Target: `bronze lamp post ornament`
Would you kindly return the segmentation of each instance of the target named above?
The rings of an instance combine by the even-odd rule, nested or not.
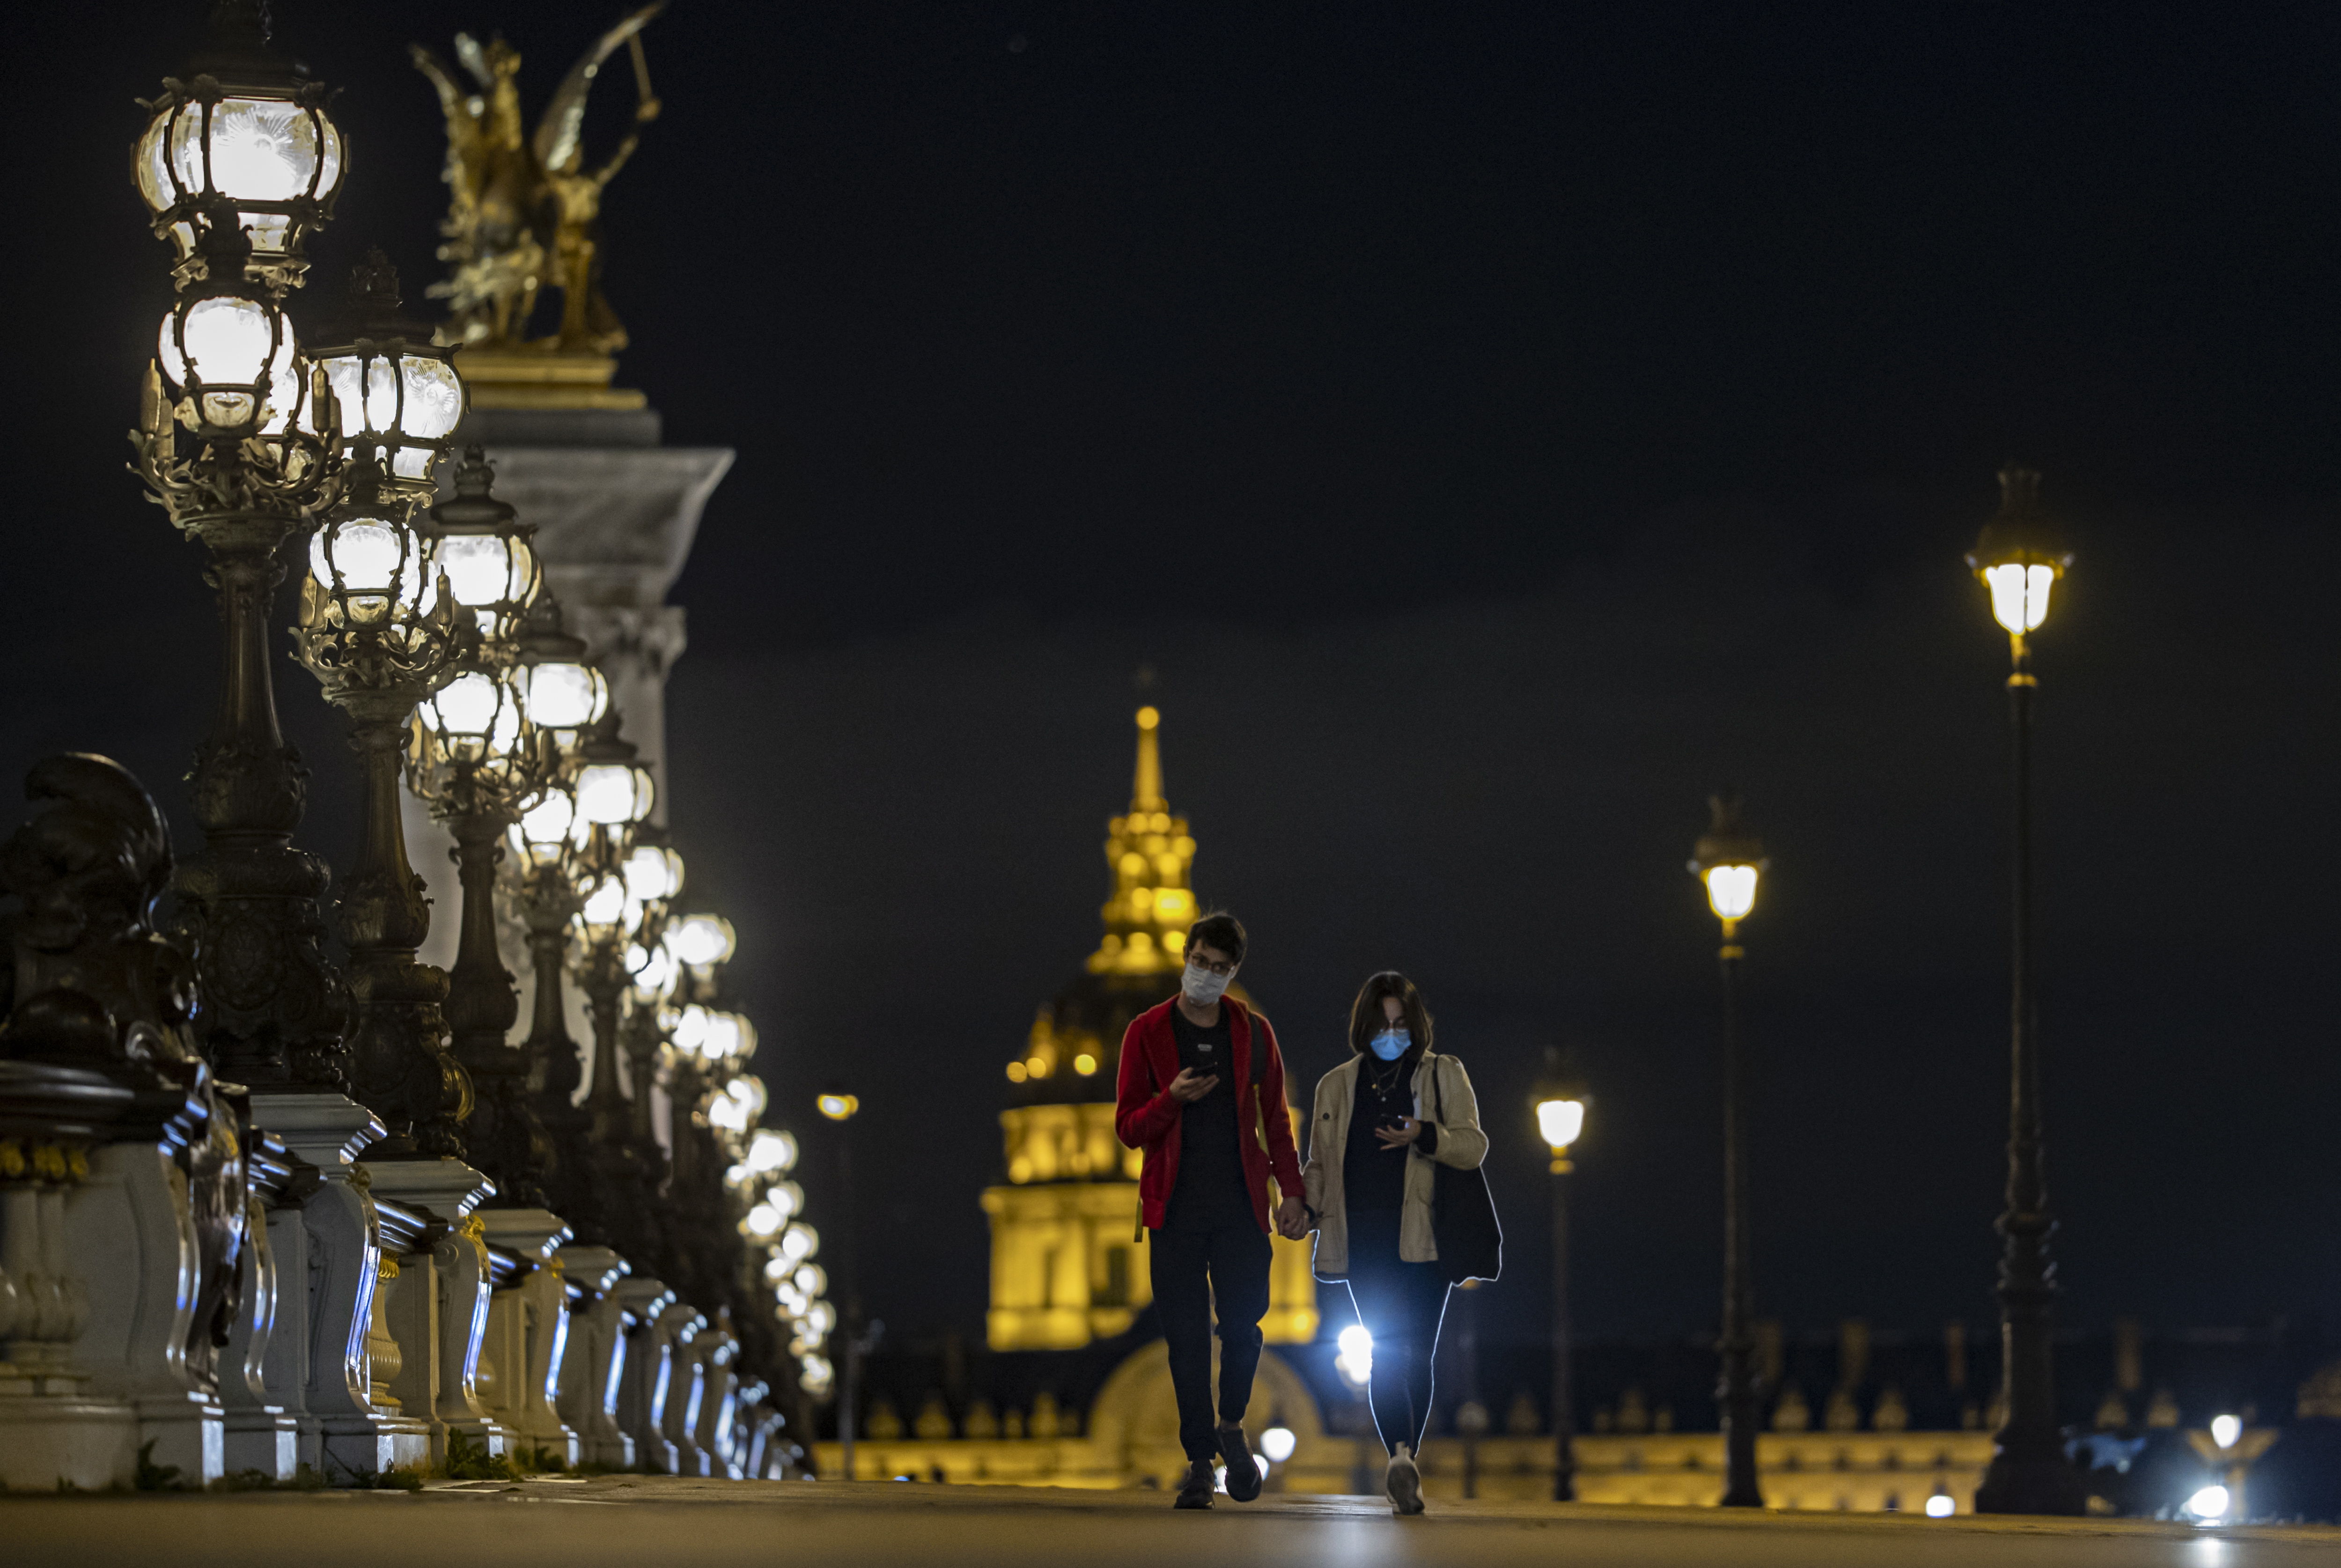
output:
[[[415,956],[429,930],[429,905],[408,859],[399,801],[399,774],[409,720],[417,704],[458,674],[478,637],[431,559],[431,541],[408,521],[409,502],[382,495],[378,464],[369,449],[354,465],[349,494],[313,535],[295,641],[298,658],[317,676],[326,697],[347,712],[364,778],[359,848],[337,908],[356,1014],[351,1039],[359,1098],[381,1115],[391,1133],[375,1157],[463,1156],[460,1124],[472,1110],[470,1080],[446,1048],[445,974]]]
[[[192,796],[205,844],[177,865],[177,925],[194,945],[204,1009],[198,1024],[202,1050],[224,1077],[257,1088],[338,1090],[346,1084],[346,987],[324,952],[319,900],[331,882],[324,862],[291,844],[304,810],[307,769],[279,727],[267,630],[268,605],[284,573],[279,546],[338,495],[343,454],[318,428],[332,414],[282,307],[284,292],[302,282],[305,235],[327,218],[347,163],[341,133],[325,109],[325,89],[270,52],[257,0],[229,0],[214,8],[210,39],[184,77],[167,78],[133,155],[133,175],[160,237],[171,245],[179,297],[163,324],[146,380],[133,467],[178,529],[204,544],[223,626],[222,697],[214,727],[194,758]]]

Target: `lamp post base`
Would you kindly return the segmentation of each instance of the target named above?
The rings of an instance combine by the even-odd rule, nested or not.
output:
[[[2086,1479],[2067,1459],[2061,1438],[2053,1433],[2020,1438],[2003,1436],[1977,1491],[1974,1506],[1978,1514],[2081,1515],[2087,1512],[2087,1490]]]

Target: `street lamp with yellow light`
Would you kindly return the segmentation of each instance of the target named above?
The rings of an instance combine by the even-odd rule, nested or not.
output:
[[[2057,1286],[2047,1241],[2054,1229],[2046,1191],[2036,1007],[2031,983],[2030,755],[2034,692],[2030,637],[2047,619],[2052,591],[2073,560],[2061,527],[2041,504],[2039,474],[2013,465],[2000,471],[2000,506],[1984,526],[1966,562],[1988,590],[1993,616],[2009,636],[2012,666],[2007,683],[2014,806],[2012,828],[2010,1124],[1999,1279],[2006,1415],[1976,1496],[1976,1512],[2070,1515],[2084,1512],[2087,1488],[2065,1455],[2053,1389],[2052,1307]]]
[[[1738,926],[1755,907],[1760,877],[1768,864],[1759,841],[1744,827],[1738,796],[1725,792],[1710,797],[1711,825],[1697,842],[1689,868],[1702,882],[1711,910],[1722,925],[1722,942],[1718,952],[1723,1006],[1722,1050],[1724,1087],[1725,1263],[1718,1395],[1725,1439],[1725,1506],[1762,1507],[1756,1457],[1758,1397],[1753,1367],[1753,1293],[1748,1246],[1744,1090],[1737,1004],[1738,970],[1745,954],[1738,940]]]
[[[327,219],[347,169],[344,135],[327,110],[328,90],[268,48],[266,7],[256,0],[228,0],[214,6],[210,35],[182,77],[164,78],[163,93],[146,105],[151,118],[134,152],[133,175],[157,235],[172,241],[181,279],[198,269],[198,215],[224,205],[252,239],[252,271],[276,289],[297,285],[305,268],[303,245],[309,232]]]
[[[1559,1047],[1547,1047],[1545,1074],[1530,1097],[1539,1134],[1549,1149],[1552,1290],[1549,1332],[1551,1358],[1550,1421],[1557,1448],[1553,1498],[1564,1502],[1574,1498],[1574,1453],[1573,1338],[1568,1286],[1569,1228],[1567,1177],[1574,1169],[1569,1151],[1584,1134],[1590,1100],[1580,1084],[1565,1071],[1563,1054]]]

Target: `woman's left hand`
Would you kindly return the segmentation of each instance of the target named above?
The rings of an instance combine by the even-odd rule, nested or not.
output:
[[[1411,1117],[1399,1118],[1396,1126],[1387,1125],[1377,1126],[1372,1131],[1384,1149],[1396,1149],[1404,1147],[1415,1142],[1420,1134],[1422,1124],[1419,1119]]]

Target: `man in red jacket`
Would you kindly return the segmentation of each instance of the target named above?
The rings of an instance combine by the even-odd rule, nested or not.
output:
[[[1280,1192],[1274,1228],[1288,1237],[1306,1233],[1300,1174],[1285,1095],[1283,1063],[1268,1020],[1224,993],[1245,955],[1245,930],[1231,915],[1213,913],[1190,927],[1180,994],[1131,1021],[1120,1051],[1116,1131],[1125,1146],[1144,1149],[1140,1185],[1142,1227],[1150,1232],[1151,1281],[1167,1347],[1190,1471],[1173,1506],[1209,1509],[1215,1494],[1214,1457],[1226,1459],[1226,1489],[1239,1502],[1258,1496],[1262,1478],[1241,1423],[1263,1343],[1260,1323],[1270,1303],[1270,1220],[1267,1182],[1273,1174]],[[1222,1358],[1215,1418],[1210,1374],[1211,1313],[1216,1297]]]

